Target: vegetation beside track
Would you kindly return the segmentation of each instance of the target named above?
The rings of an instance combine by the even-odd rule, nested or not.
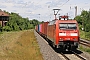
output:
[[[90,20],[90,11],[86,11],[84,9],[81,13],[81,15],[76,16],[75,19],[75,21],[76,19],[79,25],[80,33],[80,37],[85,39],[90,40],[90,22],[89,24]]]
[[[0,34],[0,60],[43,60],[42,56],[40,52],[40,49],[38,45],[35,37],[34,32],[33,30],[26,30],[24,31],[9,32],[4,32]]]
[[[88,40],[90,40],[90,32],[87,32],[80,30],[80,38]]]
[[[9,20],[6,24],[6,25],[2,27],[0,23],[0,32],[5,31],[18,31],[23,30],[34,29],[36,25],[40,24],[41,22],[36,19],[29,20],[29,18],[25,18],[21,17],[18,13],[11,12],[11,13],[4,11],[5,12],[10,15]],[[43,22],[43,21],[42,20],[42,22]]]
[[[80,38],[88,40],[90,40],[90,37],[86,36],[87,35],[90,33],[80,30]],[[90,55],[90,48],[82,45],[80,45],[79,48],[81,50],[89,53]]]
[[[80,45],[79,48],[81,50],[89,53],[90,55],[90,48],[88,47],[87,47]]]

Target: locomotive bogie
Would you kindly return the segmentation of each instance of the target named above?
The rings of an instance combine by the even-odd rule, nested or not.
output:
[[[80,43],[76,42],[66,41],[62,42],[59,42],[59,46],[60,48],[65,50],[68,49],[70,50],[74,48],[74,49],[78,48],[78,44]]]

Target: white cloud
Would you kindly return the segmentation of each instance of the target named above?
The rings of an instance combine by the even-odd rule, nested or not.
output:
[[[7,6],[0,4],[0,8],[6,8]]]
[[[5,10],[10,12],[14,12],[18,13],[23,17],[29,17],[31,19],[38,19],[42,21],[45,21],[43,20],[47,21],[51,19],[54,19],[53,10],[53,8],[58,8],[62,10],[58,12],[62,15],[66,15],[67,13],[72,17],[70,18],[74,17],[75,13],[75,6],[79,7],[78,8],[78,14],[80,14],[82,9],[89,10],[90,3],[89,5],[90,1],[90,0],[68,0],[70,1],[66,0],[17,0],[19,1],[13,0],[1,0],[0,3],[0,9]],[[39,14],[41,15],[38,15]]]

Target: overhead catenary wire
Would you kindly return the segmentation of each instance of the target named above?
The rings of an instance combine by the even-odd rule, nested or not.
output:
[[[58,7],[60,8],[64,6],[64,5],[70,1],[71,0],[68,0],[60,6]]]
[[[67,1],[60,6],[59,5],[60,8],[67,4],[70,0],[67,0]],[[65,14],[69,15],[68,12]],[[71,7],[70,5],[70,9],[71,11]]]
[[[61,8],[63,6],[71,0],[67,0],[65,3],[60,6]]]

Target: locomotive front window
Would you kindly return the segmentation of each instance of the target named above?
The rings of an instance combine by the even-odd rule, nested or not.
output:
[[[77,29],[77,27],[75,23],[60,23],[59,25],[59,29]]]

